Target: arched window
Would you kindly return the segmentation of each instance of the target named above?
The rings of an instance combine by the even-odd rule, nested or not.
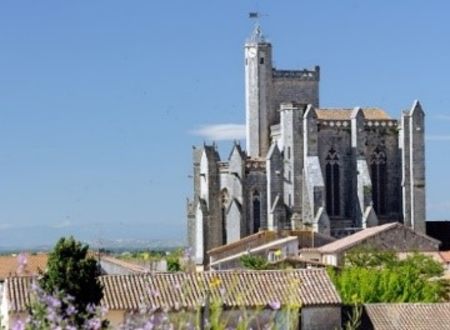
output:
[[[326,185],[326,203],[327,211],[330,216],[340,216],[340,181],[339,158],[333,146],[329,151],[325,159]]]
[[[386,182],[386,154],[378,147],[376,147],[370,159],[371,174],[372,184],[372,195],[374,206],[375,212],[381,215],[386,213],[386,202],[385,198]]]
[[[261,226],[261,204],[259,192],[255,191],[253,194],[252,199],[252,203],[253,223],[253,231],[254,233],[258,232]]]
[[[227,235],[226,216],[226,210],[228,203],[228,193],[226,189],[225,188],[222,192],[221,197],[221,214],[222,234],[222,243],[223,245],[227,244]]]

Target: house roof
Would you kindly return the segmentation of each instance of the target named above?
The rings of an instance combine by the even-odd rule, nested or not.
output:
[[[232,307],[244,306],[249,307],[264,307],[273,302],[279,302],[282,306],[288,304],[297,304],[303,306],[326,305],[339,305],[341,300],[329,277],[324,269],[300,269],[302,270],[242,271],[227,271],[188,273],[167,273],[124,275],[109,275],[99,277],[104,289],[104,295],[101,304],[109,310],[135,310],[147,303],[153,309],[164,309],[175,310],[181,308],[197,308],[203,304],[209,292],[211,299],[223,299],[225,306]],[[10,312],[23,312],[30,300],[29,289],[31,285],[32,277],[12,277],[5,280],[6,295],[10,302]]]
[[[320,109],[316,109],[317,117],[321,120],[350,120],[353,109],[347,108],[322,108]],[[366,120],[390,120],[391,118],[383,109],[377,108],[362,108],[363,113]]]
[[[250,248],[244,251],[239,252],[223,258],[219,258],[210,263],[210,266],[214,266],[225,262],[241,258],[242,256],[267,250],[267,249],[279,247],[285,244],[293,242],[298,242],[298,237],[294,236],[290,236],[282,238],[277,240],[271,241],[265,244],[260,245],[253,248]]]
[[[13,276],[18,276],[37,275],[40,270],[45,270],[47,263],[48,258],[47,254],[37,254],[35,255],[24,254],[20,255],[8,255],[0,256],[0,281],[3,281],[6,277]],[[23,266],[20,267],[21,262]]]
[[[148,271],[144,266],[131,262],[119,259],[118,258],[106,255],[101,255],[100,260],[101,261],[113,264],[119,266],[128,270],[131,272],[136,273],[140,273]]]
[[[377,330],[389,330],[393,329],[400,330],[407,330],[411,329],[420,330],[435,330],[448,329],[450,326],[450,303],[410,303],[388,304],[381,303],[379,304],[368,304],[364,305],[365,313],[374,329]]]
[[[383,225],[367,228],[353,234],[345,237],[333,242],[322,246],[318,248],[318,251],[322,253],[335,253],[340,251],[345,250],[367,239],[380,233],[391,229],[396,227],[398,223],[389,223]]]
[[[435,243],[439,245],[441,242],[433,238],[415,231],[409,227],[405,226],[398,222],[393,222],[382,225],[367,228],[353,234],[340,239],[328,244],[322,246],[318,248],[318,251],[322,253],[335,253],[346,250],[360,243],[361,243],[367,239],[384,232],[397,228],[402,228],[409,231],[413,232],[415,235],[420,236]]]

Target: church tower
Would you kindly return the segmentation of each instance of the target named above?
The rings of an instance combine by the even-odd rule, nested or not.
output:
[[[246,117],[246,144],[248,155],[252,158],[265,157],[269,148],[269,129],[271,113],[270,95],[272,79],[272,47],[270,43],[266,41],[258,24],[252,34],[245,44],[245,95]]]

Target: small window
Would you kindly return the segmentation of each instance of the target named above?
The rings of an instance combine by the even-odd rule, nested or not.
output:
[[[264,57],[261,57],[260,60],[260,64],[264,64]]]
[[[288,147],[288,156],[287,154],[289,160],[291,157],[291,147]]]
[[[291,195],[290,193],[288,196],[288,204],[290,208],[292,206]]]

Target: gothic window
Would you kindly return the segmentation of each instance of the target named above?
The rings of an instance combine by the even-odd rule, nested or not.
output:
[[[289,160],[291,157],[291,147],[288,147],[287,150],[288,151],[287,153],[288,155],[287,154]]]
[[[371,174],[372,184],[372,196],[374,204],[374,208],[376,213],[381,215],[386,213],[386,203],[385,199],[386,181],[386,154],[378,147],[376,147],[370,159]]]
[[[260,64],[264,64],[264,57],[261,57],[260,60]]]
[[[258,232],[261,226],[261,205],[260,196],[259,194],[256,190],[253,194],[252,199],[253,227],[253,231],[254,233]]]
[[[326,203],[327,211],[330,216],[340,216],[340,179],[339,158],[337,154],[335,149],[332,147],[329,151],[325,159],[326,185]]]
[[[221,198],[221,215],[222,235],[222,243],[223,245],[227,244],[227,235],[226,216],[226,210],[228,203],[228,193],[226,189],[222,191]]]

